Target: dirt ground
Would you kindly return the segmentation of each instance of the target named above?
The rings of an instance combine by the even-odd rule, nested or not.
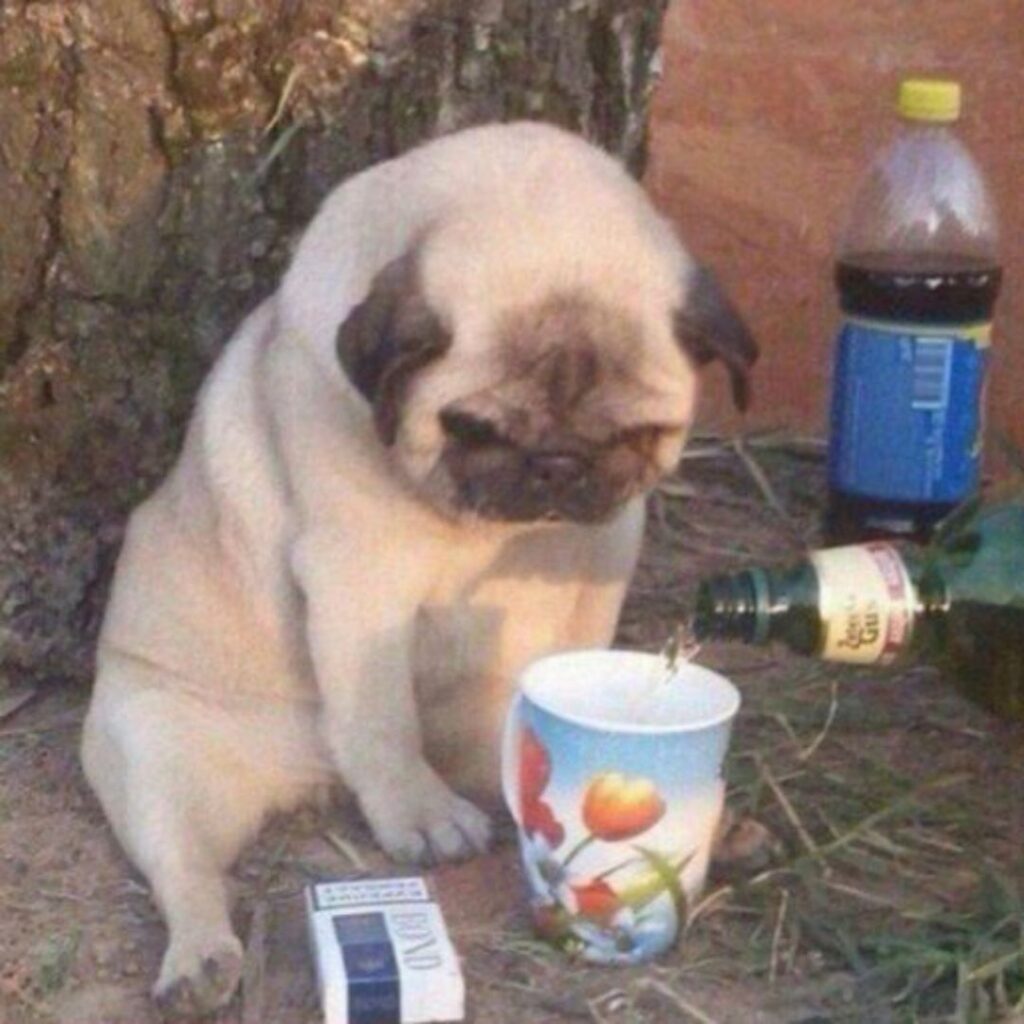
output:
[[[701,652],[700,661],[725,670],[743,690],[744,702],[728,763],[731,808],[765,823],[776,839],[772,861],[711,882],[678,950],[656,966],[639,969],[583,969],[531,939],[521,901],[517,864],[507,824],[499,848],[485,859],[429,872],[465,965],[471,1020],[479,1024],[734,1022],[1024,1021],[1024,734],[968,706],[927,672],[841,671],[771,652],[723,646]],[[81,774],[75,753],[86,694],[64,690],[45,694],[0,724],[0,1024],[145,1024],[158,1019],[147,994],[162,952],[163,929],[145,888],[118,851]],[[754,560],[778,561],[814,543],[823,480],[816,446],[762,436],[739,451],[717,439],[696,440],[679,476],[654,497],[646,552],[622,622],[621,643],[655,649],[681,617],[699,574]],[[273,822],[237,867],[237,924],[248,945],[247,977],[240,999],[217,1019],[223,1024],[305,1024],[319,1020],[300,894],[308,880],[387,868],[354,813],[341,809]]]

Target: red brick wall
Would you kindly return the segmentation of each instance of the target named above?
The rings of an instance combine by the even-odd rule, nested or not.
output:
[[[942,73],[958,77],[965,88],[962,134],[985,170],[1000,210],[1006,281],[999,305],[988,423],[1024,446],[1024,4],[1019,0],[769,0],[674,0],[665,25],[663,79],[654,100],[648,186],[656,201],[673,218],[691,249],[715,268],[761,340],[763,355],[755,380],[754,424],[823,433],[835,312],[830,266],[838,229],[866,161],[895,125],[891,107],[899,78],[911,73]],[[718,375],[704,405],[704,422],[721,424],[727,394]]]

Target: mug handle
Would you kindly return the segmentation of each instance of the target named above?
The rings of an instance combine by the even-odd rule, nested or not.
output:
[[[502,739],[501,762],[501,783],[504,798],[509,811],[516,824],[521,826],[519,807],[518,783],[519,777],[519,753],[523,698],[522,694],[517,692],[513,699],[506,716]]]

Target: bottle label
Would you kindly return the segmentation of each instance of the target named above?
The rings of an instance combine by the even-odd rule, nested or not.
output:
[[[936,327],[846,319],[839,335],[833,387],[828,474],[834,489],[864,497],[909,502],[957,503],[977,490],[981,444],[981,405],[991,325]]]
[[[831,660],[863,664],[889,664],[910,641],[914,618],[914,588],[902,559],[894,547],[881,543],[823,549],[810,556],[818,578],[819,592],[819,610],[823,631],[822,657]]]

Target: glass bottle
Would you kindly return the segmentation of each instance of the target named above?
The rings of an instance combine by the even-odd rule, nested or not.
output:
[[[964,504],[939,527],[930,546],[877,542],[817,550],[800,562],[781,568],[756,567],[704,580],[699,587],[694,625],[698,639],[731,639],[759,645],[776,641],[801,654],[841,662],[861,664],[930,664],[969,698],[1002,716],[1024,720],[1024,490],[984,506],[976,500]]]

